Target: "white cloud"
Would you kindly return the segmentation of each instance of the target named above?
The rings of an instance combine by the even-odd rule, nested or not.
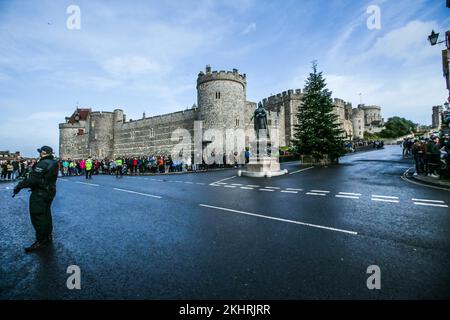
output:
[[[436,22],[425,22],[417,20],[413,20],[404,26],[391,31],[382,37],[378,38],[372,48],[367,52],[365,56],[367,59],[379,57],[389,58],[399,60],[405,63],[415,63],[433,56],[435,53],[436,48],[430,46],[427,40],[427,38],[432,29],[438,29],[438,26]]]
[[[140,75],[161,71],[161,66],[153,61],[146,57],[140,56],[127,56],[119,57],[117,56],[112,58],[105,61],[102,66],[107,72],[113,75],[123,77],[123,76],[128,77],[136,75]]]
[[[254,22],[252,23],[250,23],[241,33],[242,35],[246,35],[252,32],[255,32],[256,30],[256,23]]]

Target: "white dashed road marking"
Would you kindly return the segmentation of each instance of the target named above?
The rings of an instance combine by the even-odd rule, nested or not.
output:
[[[295,174],[301,172],[312,169],[313,168],[315,167],[309,167],[307,168],[306,168],[299,170],[289,173],[289,175]]]
[[[288,193],[297,194],[298,192],[298,191],[284,190],[279,191],[282,193]]]
[[[127,190],[117,188],[113,188],[114,190],[128,193],[140,195],[149,197],[161,199],[163,197],[159,196],[150,194],[143,193]]]
[[[330,191],[324,190],[311,190],[311,192],[318,193],[330,193]]]
[[[421,199],[413,198],[412,201],[427,202],[437,203],[441,203],[444,204],[445,202],[441,200],[435,200]]]
[[[226,178],[210,183],[213,184],[217,184],[222,182],[228,180],[235,178],[237,176],[233,176],[231,177]]]
[[[370,199],[373,201],[385,202],[396,203],[400,203],[398,202],[400,201],[396,200],[385,199],[375,198]]]
[[[326,194],[322,193],[307,192],[306,194],[309,195],[322,196],[326,196]]]
[[[427,203],[415,202],[414,203],[415,205],[428,206],[437,207],[441,207],[448,208],[448,205],[442,204]]]
[[[286,188],[286,190],[293,191],[303,191],[303,189],[293,188]]]
[[[337,194],[339,195],[335,195],[335,197],[340,198],[344,198],[355,199],[359,199],[359,197],[357,196],[343,195]]]
[[[276,190],[270,189],[258,189],[261,191],[273,192]]]
[[[78,181],[74,183],[80,184],[94,186],[98,187],[100,185],[96,184],[88,183]]]
[[[392,196],[375,195],[372,195],[372,198],[377,198],[392,199],[398,199],[398,197]]]
[[[254,188],[250,187],[240,187],[241,189],[250,190],[254,190]]]
[[[343,192],[339,192],[340,195],[344,195],[355,196],[361,196],[361,194],[359,193],[355,193]]]
[[[199,204],[199,206],[207,208],[236,213],[267,219],[284,222],[288,223],[301,225],[310,227],[315,228],[323,229],[331,231],[339,232],[353,235],[357,235],[358,233],[354,231],[352,231],[341,229],[319,225],[307,223],[304,222],[285,219],[269,216],[247,212],[236,210],[220,207],[213,206],[204,204]]]

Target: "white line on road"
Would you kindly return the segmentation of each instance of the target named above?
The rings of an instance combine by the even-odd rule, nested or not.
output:
[[[398,197],[392,196],[375,195],[372,195],[372,198],[378,198],[393,199],[398,199]]]
[[[247,187],[257,188],[261,187],[258,185],[247,185]]]
[[[78,181],[76,182],[75,183],[87,185],[94,186],[98,187],[100,185],[96,184],[88,183]]]
[[[237,186],[242,186],[242,184],[232,184],[230,185]]]
[[[311,195],[322,196],[326,196],[326,194],[320,193],[307,192],[306,195]]]
[[[228,180],[235,178],[237,176],[233,176],[231,177],[226,178],[210,183],[213,184],[217,184],[222,182]]]
[[[307,168],[306,168],[299,170],[289,173],[289,175],[295,174],[301,172],[314,168],[315,167],[309,167]]]
[[[448,205],[442,204],[427,203],[415,202],[414,203],[415,205],[430,206],[437,207],[441,207],[448,208]]]
[[[278,190],[281,188],[279,187],[273,187],[269,186],[264,188],[271,189]]]
[[[352,231],[341,229],[318,225],[297,221],[279,218],[263,215],[246,212],[242,211],[219,207],[203,204],[199,204],[199,206],[213,209],[231,212],[238,213],[251,216],[267,219],[290,223],[295,224],[317,228],[333,231],[345,233],[353,235],[357,235],[358,233],[354,231]]]
[[[143,193],[127,190],[117,188],[113,188],[114,190],[128,193],[140,195],[149,197],[161,199],[163,197],[159,196],[158,196],[150,194]]]
[[[276,190],[270,189],[258,189],[261,191],[273,192]]]
[[[303,191],[303,189],[293,188],[286,188],[286,190],[295,191]]]
[[[428,202],[436,203],[440,203],[444,204],[445,202],[441,200],[433,200],[423,199],[419,199],[413,198],[412,201]]]
[[[311,192],[320,193],[330,193],[330,191],[322,190],[310,190]]]
[[[340,198],[346,198],[355,199],[359,199],[359,197],[357,196],[343,195],[337,194],[339,195],[335,195],[335,197]]]
[[[200,185],[205,185],[205,183],[198,182],[195,184]]]
[[[361,194],[359,193],[355,193],[343,192],[339,192],[340,195],[344,195],[357,196],[361,196]]]
[[[298,191],[284,190],[279,191],[282,193],[288,193],[297,194],[298,192]]]
[[[236,186],[228,185],[224,185],[225,188],[236,188]]]
[[[250,190],[254,190],[254,188],[250,187],[240,187],[241,189]]]
[[[397,200],[383,199],[375,198],[370,199],[373,201],[388,202],[395,203],[399,203],[399,201]]]

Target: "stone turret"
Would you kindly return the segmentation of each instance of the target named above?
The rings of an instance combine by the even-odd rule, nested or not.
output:
[[[211,129],[217,129],[221,130],[228,129],[245,129],[245,121],[244,114],[246,103],[246,75],[239,73],[237,69],[233,69],[233,71],[211,71],[211,67],[207,65],[205,72],[200,72],[197,79],[197,103],[199,110],[199,115],[198,120],[202,120],[204,130]]]
[[[352,110],[352,114],[353,134],[353,138],[356,139],[362,139],[364,138],[365,124],[365,117],[364,110],[359,107]]]
[[[113,112],[92,112],[90,115],[89,132],[89,136],[90,156],[97,158],[111,157],[113,153],[114,131],[114,122],[117,115]]]

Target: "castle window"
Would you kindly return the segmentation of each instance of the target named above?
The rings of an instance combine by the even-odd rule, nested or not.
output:
[[[220,99],[220,92],[216,92],[215,94],[215,98],[218,99]]]
[[[239,119],[236,119],[236,126],[239,126],[240,122]]]
[[[272,121],[270,118],[268,121],[268,126],[271,126],[272,125]]]
[[[155,136],[154,128],[151,128],[150,131],[150,138],[154,138]]]

